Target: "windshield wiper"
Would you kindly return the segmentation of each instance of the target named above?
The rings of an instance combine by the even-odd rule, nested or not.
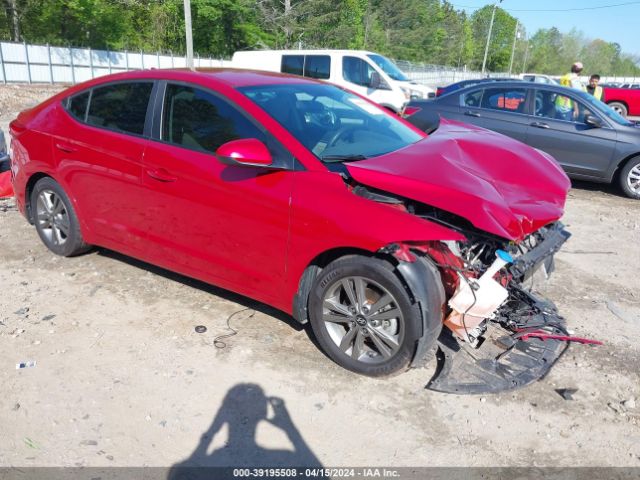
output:
[[[326,155],[321,157],[321,161],[329,163],[339,162],[354,161],[367,159],[367,157],[361,154],[346,154],[342,155],[337,154],[333,155]]]

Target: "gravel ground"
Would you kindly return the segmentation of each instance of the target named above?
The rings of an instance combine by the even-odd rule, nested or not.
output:
[[[0,202],[0,380],[4,391],[0,399],[0,466],[168,466],[191,460],[215,464],[297,464],[333,466],[640,466],[640,350],[636,341],[640,332],[640,203],[623,198],[611,187],[579,183],[571,190],[564,220],[573,236],[557,257],[557,270],[548,283],[539,288],[558,305],[576,334],[606,341],[603,347],[572,345],[544,380],[514,392],[482,396],[452,396],[424,390],[433,366],[383,380],[358,377],[332,364],[310,341],[307,331],[296,326],[286,315],[237,295],[171,273],[100,248],[78,258],[59,258],[49,252],[9,199]],[[28,88],[0,87],[0,127],[35,98],[38,102],[57,90],[49,87]],[[227,332],[227,318],[238,311],[231,324],[239,334],[226,340],[226,348],[215,348],[213,338]],[[571,400],[564,400],[555,389],[578,389]],[[36,366],[16,370],[16,362],[36,361]],[[204,334],[193,331],[198,324],[208,327]]]

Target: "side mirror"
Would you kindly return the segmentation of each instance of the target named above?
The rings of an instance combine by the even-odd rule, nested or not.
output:
[[[589,114],[584,117],[584,123],[590,126],[595,128],[599,128],[602,127],[602,123],[601,119],[593,115]]]
[[[379,73],[375,71],[373,71],[371,75],[369,83],[369,87],[373,89],[379,89],[382,83],[382,80]]]
[[[270,153],[266,146],[260,141],[254,138],[249,138],[230,141],[220,146],[215,153],[219,161],[224,164],[234,166],[259,167],[270,167],[272,164],[272,158]]]

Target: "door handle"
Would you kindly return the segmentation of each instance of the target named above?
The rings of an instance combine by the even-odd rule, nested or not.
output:
[[[178,178],[170,174],[163,168],[153,170],[147,170],[147,174],[152,178],[158,181],[165,182],[174,182]]]
[[[479,112],[471,111],[472,110],[468,110],[464,112],[465,115],[475,117],[479,117],[481,116]]]
[[[67,153],[73,153],[77,151],[77,149],[66,144],[60,143],[56,143],[55,145],[57,149]]]
[[[537,128],[548,129],[549,127],[549,125],[547,123],[541,122],[534,122],[529,125]]]

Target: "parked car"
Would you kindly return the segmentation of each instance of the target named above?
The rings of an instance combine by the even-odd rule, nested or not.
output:
[[[604,102],[608,105],[623,117],[632,116],[640,116],[640,89],[622,88],[604,88]]]
[[[589,94],[565,87],[522,82],[477,85],[428,102],[411,102],[406,111],[411,114],[407,119],[414,124],[424,122],[424,118],[437,113],[443,117],[466,122],[504,134],[546,152],[554,157],[571,178],[597,182],[617,182],[625,194],[631,198],[640,199],[640,128]],[[569,105],[569,110],[563,109],[562,105]]]
[[[523,283],[538,266],[550,271],[553,255],[569,236],[559,223],[570,182],[550,156],[503,136],[445,121],[431,137],[365,98],[329,84],[294,76],[228,69],[199,72],[184,70],[148,70],[104,76],[70,88],[18,116],[10,126],[13,143],[12,169],[18,208],[34,226],[43,243],[56,255],[79,255],[95,244],[262,301],[293,315],[302,324],[309,322],[320,346],[338,365],[363,375],[382,376],[425,363],[445,322],[464,348],[478,347],[473,358],[492,357],[474,366],[484,374],[487,389],[520,387],[546,373],[563,348],[558,340],[520,339],[515,332],[532,322],[547,332],[563,331],[563,322],[550,304],[525,291]],[[434,388],[452,392],[478,387],[478,382],[454,382],[455,369],[445,369]],[[482,337],[497,332],[507,339],[497,359],[495,348],[482,349]],[[455,298],[458,310],[446,305]]]
[[[11,184],[11,178],[8,151],[4,133],[2,129],[0,129],[0,198],[4,198],[13,196],[13,192]]]
[[[411,80],[388,58],[373,52],[354,50],[326,50],[319,50],[236,51],[232,58],[232,66],[236,68],[261,70],[285,73],[323,80],[346,88],[362,95],[396,113],[400,113],[410,98],[419,99],[432,97],[435,92],[431,88]]]
[[[436,91],[436,98],[461,89],[482,83],[496,82],[507,81],[516,81],[520,79],[515,78],[490,77],[486,78],[482,78],[465,80],[461,81],[448,85],[444,87],[438,87]]]
[[[519,78],[525,81],[529,81],[530,82],[547,84],[558,85],[559,83],[553,77],[543,74],[528,73],[519,75]]]

